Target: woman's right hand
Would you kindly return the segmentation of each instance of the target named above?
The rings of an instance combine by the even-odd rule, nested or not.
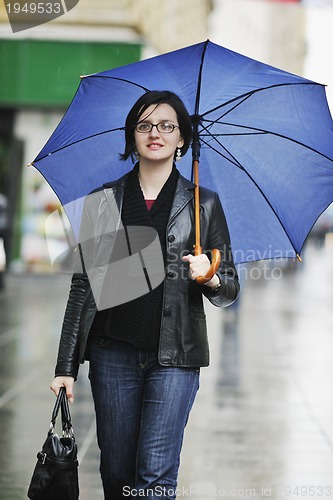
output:
[[[50,388],[55,394],[57,397],[61,387],[65,387],[66,389],[66,394],[68,401],[72,403],[74,400],[73,390],[74,386],[74,378],[70,376],[59,376],[54,378],[50,386]]]

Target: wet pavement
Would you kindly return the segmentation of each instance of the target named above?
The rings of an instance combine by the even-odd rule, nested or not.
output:
[[[198,500],[203,498],[308,499],[333,498],[333,269],[333,246],[330,238],[326,246],[318,248],[313,244],[307,245],[303,263],[287,266],[257,263],[240,270],[243,286],[240,300],[232,307],[221,311],[207,304],[212,366],[202,370],[200,390],[186,430],[177,497]],[[59,333],[69,285],[69,276],[8,275],[5,291],[0,292],[0,500],[22,500],[27,498],[26,493],[37,453],[46,435],[54,399],[48,387],[53,375]],[[103,500],[98,470],[98,451],[96,443],[93,410],[87,376],[87,366],[82,366],[75,390],[76,401],[72,406],[72,416],[79,449],[80,500]]]

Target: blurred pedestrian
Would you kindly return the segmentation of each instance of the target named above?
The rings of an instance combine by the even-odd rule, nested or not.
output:
[[[74,273],[62,330],[55,376],[50,388],[57,394],[61,386],[65,386],[68,399],[73,402],[73,386],[78,374],[79,363],[88,358],[90,365],[90,379],[96,414],[98,444],[101,451],[100,470],[106,500],[136,497],[174,499],[176,495],[177,477],[184,430],[199,384],[200,367],[209,365],[209,354],[203,300],[204,295],[216,306],[227,306],[236,299],[239,289],[238,277],[232,259],[228,229],[217,193],[204,188],[200,188],[202,234],[201,239],[204,250],[218,248],[222,255],[219,271],[203,286],[194,280],[208,271],[210,262],[206,254],[193,256],[194,231],[193,210],[194,184],[180,175],[174,163],[188,151],[193,133],[190,118],[180,98],[169,91],[151,91],[140,97],[127,116],[125,131],[126,144],[122,159],[138,158],[133,170],[120,179],[101,187],[101,197],[106,196],[108,190],[113,190],[116,200],[120,200],[121,219],[124,226],[149,226],[155,228],[159,236],[165,267],[165,279],[159,286],[138,298],[102,311],[97,311],[86,273]],[[103,210],[89,215],[91,220],[101,222]]]

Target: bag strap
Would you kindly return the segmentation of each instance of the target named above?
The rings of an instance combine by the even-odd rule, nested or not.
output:
[[[54,407],[52,414],[50,426],[50,432],[53,433],[57,417],[58,417],[59,410],[61,407],[61,414],[63,435],[73,435],[73,430],[71,421],[71,417],[68,400],[66,395],[66,391],[65,387],[61,387],[58,394]]]
[[[52,414],[51,420],[51,424],[55,425],[56,419],[58,415],[59,411],[63,398],[65,394],[65,387],[61,387],[58,393]]]
[[[63,435],[72,436],[73,434],[73,430],[71,421],[71,417],[68,400],[66,394],[65,389],[64,391],[64,395],[61,403],[61,407],[62,423]]]

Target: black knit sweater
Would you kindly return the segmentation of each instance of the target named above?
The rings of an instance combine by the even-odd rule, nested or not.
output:
[[[160,285],[148,293],[138,298],[97,314],[92,330],[92,334],[105,335],[117,339],[129,342],[146,351],[158,351],[163,295],[163,282]],[[137,164],[127,177],[125,188],[122,215],[123,226],[146,226],[153,227],[158,233],[165,263],[166,251],[166,228],[179,174],[175,167],[160,192],[151,209],[148,210],[138,179],[138,166]]]

